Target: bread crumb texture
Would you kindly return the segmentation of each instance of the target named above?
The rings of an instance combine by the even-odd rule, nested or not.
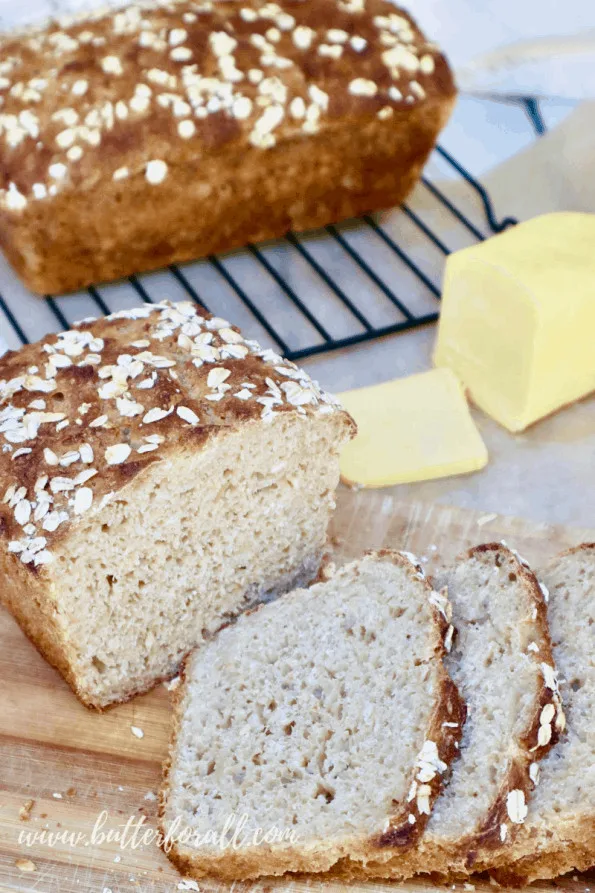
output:
[[[171,857],[189,875],[211,874],[228,879],[330,868],[339,858],[401,849],[419,837],[460,736],[461,706],[442,665],[444,624],[432,597],[432,589],[404,554],[374,553],[337,571],[329,581],[293,593],[242,618],[189,658],[176,712],[176,728],[164,793],[163,829],[188,829],[186,838],[175,843]],[[234,838],[234,848],[217,844]],[[236,834],[236,822],[243,816],[242,829]]]

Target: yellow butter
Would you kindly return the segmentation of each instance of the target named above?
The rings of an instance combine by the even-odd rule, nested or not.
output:
[[[474,402],[510,431],[521,431],[539,419],[595,390],[595,215],[576,213],[556,213],[534,218],[484,242],[450,255],[447,263],[440,320],[434,364],[451,368],[466,386]]]
[[[340,394],[340,400],[358,424],[357,437],[344,447],[341,456],[341,476],[345,482],[370,487],[379,487],[470,472],[484,467],[488,458],[487,451],[471,417],[463,390],[455,375],[449,369],[435,369],[428,372]]]

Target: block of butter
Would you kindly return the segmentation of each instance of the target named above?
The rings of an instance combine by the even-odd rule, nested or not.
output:
[[[486,241],[452,254],[447,261],[440,323],[434,361],[437,366],[451,368],[467,388],[474,403],[511,431],[521,431],[534,422],[595,389],[595,215],[579,213],[552,213],[532,219]]]
[[[344,447],[340,458],[341,476],[345,483],[371,487],[379,487],[464,473],[482,468],[488,462],[487,450],[471,417],[464,392],[455,375],[449,369],[435,369],[424,373],[339,394],[341,401],[357,423],[358,431],[356,438]]]

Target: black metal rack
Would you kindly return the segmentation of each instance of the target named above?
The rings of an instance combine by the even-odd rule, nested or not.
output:
[[[419,249],[415,255],[399,240],[399,234],[387,230],[381,217],[365,216],[359,220],[326,227],[322,232],[305,236],[291,233],[279,242],[269,245],[250,245],[234,255],[210,256],[197,264],[168,267],[168,275],[178,298],[190,299],[221,316],[221,308],[212,306],[208,287],[200,288],[204,279],[215,274],[246,317],[249,323],[239,321],[247,332],[267,341],[286,357],[295,360],[343,348],[431,323],[438,318],[440,294],[439,274],[431,275],[424,269]],[[449,174],[470,191],[480,218],[479,222],[472,220],[469,213],[425,172],[418,189],[425,192],[425,200],[464,232],[468,243],[481,240],[516,223],[513,217],[498,218],[487,190],[445,149],[438,145],[433,156]],[[374,292],[395,318],[374,319],[367,306],[362,306],[316,250],[321,239],[336,258],[335,270],[348,265],[359,278],[360,286]],[[426,246],[444,259],[451,253],[443,237],[410,199],[399,211]],[[399,276],[380,272],[367,251],[365,255],[355,242],[364,235],[367,246],[380,249],[413,278],[423,293],[423,300],[412,307],[409,287],[398,288]],[[278,295],[277,304],[288,317],[283,327],[279,325],[268,310],[262,307],[246,282],[254,275],[267,278]],[[322,298],[312,301],[295,286],[296,277],[283,273],[283,267],[297,262],[302,265],[312,279],[314,293],[322,291],[333,304],[332,311],[323,312]],[[45,303],[52,315],[54,328],[67,329],[75,319],[69,318],[68,298],[46,296]],[[89,315],[105,315],[119,308],[106,298],[106,290],[114,286],[98,286],[87,289],[85,297],[93,306]],[[29,340],[26,321],[0,293],[0,309],[22,344]],[[131,276],[125,284],[143,302],[154,302],[167,294],[167,287],[160,286],[158,295],[152,294],[146,275]],[[537,133],[544,132],[536,101],[527,98],[522,104]],[[242,277],[233,272],[233,259],[251,260],[251,275]],[[344,319],[343,331],[337,333],[334,320],[339,313]],[[300,325],[306,332],[296,341],[294,333]],[[283,263],[276,262],[281,251]]]

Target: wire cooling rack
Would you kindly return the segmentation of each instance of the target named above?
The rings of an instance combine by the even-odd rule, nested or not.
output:
[[[5,266],[0,269],[0,333],[11,348],[67,327],[80,318],[107,314],[143,302],[190,299],[201,306],[242,326],[245,332],[294,361],[428,324],[438,319],[441,275],[445,259],[452,250],[481,240],[516,223],[512,217],[497,218],[492,199],[481,183],[445,148],[437,146],[415,192],[398,210],[332,225],[313,233],[289,234],[281,241],[248,246],[243,250],[136,276],[120,282],[95,286],[71,296],[36,298],[17,282]],[[532,100],[524,100],[524,109],[537,133],[541,132],[538,105]]]

